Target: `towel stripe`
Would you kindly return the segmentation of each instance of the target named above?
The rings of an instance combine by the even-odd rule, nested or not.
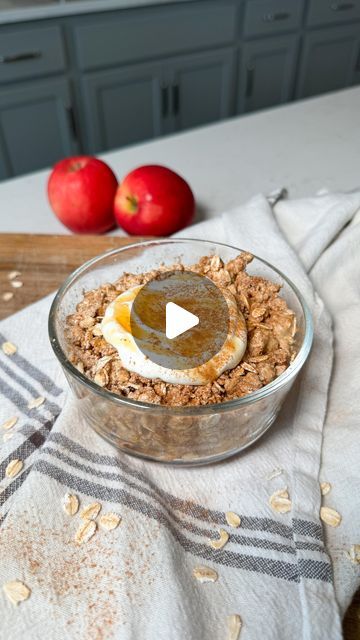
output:
[[[17,458],[25,462],[28,457],[33,453],[35,449],[39,449],[44,443],[56,419],[52,420],[47,420],[40,429],[34,430],[32,434],[20,445],[16,449],[11,452],[11,454],[0,463],[0,480],[3,480],[5,476],[5,471],[10,461]]]
[[[20,392],[11,387],[2,379],[0,381],[0,390],[4,396],[8,398],[20,411],[29,417],[34,416],[38,409],[29,409],[28,404],[29,400],[24,397]],[[60,413],[61,409],[57,404],[50,401],[46,398],[46,403],[43,407],[50,411],[51,413],[56,414]],[[40,396],[36,391],[35,397]]]
[[[13,362],[35,380],[40,383],[45,390],[49,393],[54,396],[60,396],[64,389],[59,388],[50,377],[31,363],[25,358],[17,352],[11,356],[11,361]],[[0,343],[2,343],[8,340],[4,335],[0,333]]]
[[[101,485],[77,477],[44,460],[37,460],[33,466],[34,470],[52,478],[67,487],[93,497],[99,500],[110,500],[115,503],[122,504],[135,511],[164,525],[184,550],[204,559],[226,566],[264,574],[287,581],[300,582],[300,575],[297,563],[292,563],[255,556],[245,555],[226,550],[216,551],[209,546],[194,542],[178,531],[164,513],[143,500],[139,499],[123,489],[106,488]],[[307,578],[330,582],[332,576],[330,563],[311,560],[304,560],[301,569],[301,575],[306,574]]]
[[[101,465],[115,467],[124,473],[141,482],[146,486],[136,485],[137,490],[147,494],[155,500],[164,501],[173,509],[184,513],[199,520],[219,525],[226,525],[225,512],[210,509],[195,503],[190,504],[180,498],[160,489],[143,474],[131,468],[125,461],[114,456],[103,455],[94,453],[88,450],[78,443],[59,433],[53,433],[49,436],[48,444],[55,443],[59,444],[72,453],[87,461]],[[262,531],[281,536],[289,540],[293,539],[293,528],[269,518],[242,516],[239,514],[242,518],[242,528],[254,531]],[[302,534],[312,537],[313,528],[310,526],[308,533],[301,531]],[[91,467],[93,474],[95,468]],[[314,525],[310,521],[309,525]],[[318,534],[314,537],[318,538]]]
[[[154,499],[150,492],[145,489],[140,488],[126,477],[120,473],[115,473],[103,472],[82,464],[76,462],[64,454],[54,449],[47,444],[41,451],[41,455],[47,454],[59,460],[72,467],[78,472],[82,472],[90,474],[100,479],[113,480],[126,485],[130,489],[138,491],[149,497]],[[296,551],[295,546],[285,545],[268,540],[240,535],[233,533],[231,537],[232,541],[244,546],[250,546],[292,554],[296,556]],[[156,502],[179,527],[203,538],[218,538],[217,532],[211,529],[206,529],[198,527],[191,522],[180,518],[169,509],[169,505],[155,497]]]

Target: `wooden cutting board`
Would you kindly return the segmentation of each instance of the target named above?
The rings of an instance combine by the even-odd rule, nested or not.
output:
[[[67,236],[45,235],[15,234],[0,234],[0,319],[4,318],[57,289],[68,275],[85,261],[107,250],[123,246],[146,238],[125,238],[109,236]],[[360,640],[360,590],[359,590],[347,612],[344,622],[344,640]],[[9,279],[9,273],[14,270],[20,271],[21,275],[17,279],[24,284],[19,288],[13,288]],[[1,298],[6,291],[15,293],[10,301],[6,302]]]
[[[32,303],[58,288],[68,275],[85,261],[105,251],[126,245],[145,238],[104,236],[66,236],[22,234],[0,234],[0,320]],[[24,285],[19,288],[14,288],[9,279],[9,274],[15,270],[21,273],[16,280],[21,281]],[[8,292],[13,292],[13,297],[8,301],[3,300],[3,295]]]

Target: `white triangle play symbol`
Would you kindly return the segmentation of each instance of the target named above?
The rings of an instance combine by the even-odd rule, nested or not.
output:
[[[166,304],[166,337],[169,339],[173,339],[197,325],[199,324],[199,319],[198,317],[175,303],[170,302]]]

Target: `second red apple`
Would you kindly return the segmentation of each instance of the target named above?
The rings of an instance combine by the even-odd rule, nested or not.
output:
[[[116,194],[114,206],[115,216],[119,225],[131,235],[141,235],[167,236],[185,227],[192,221],[195,210],[195,202],[193,194],[187,182],[180,176],[169,168],[158,165],[147,165],[139,167],[128,174],[119,186]]]

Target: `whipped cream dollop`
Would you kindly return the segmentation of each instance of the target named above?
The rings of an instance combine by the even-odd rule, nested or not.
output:
[[[245,320],[236,303],[234,296],[227,289],[221,290],[227,304],[229,313],[229,331],[222,347],[217,354],[206,362],[190,369],[173,369],[164,367],[154,362],[146,355],[139,348],[133,335],[131,316],[134,299],[143,286],[138,286],[129,289],[120,295],[107,306],[101,326],[104,339],[117,350],[122,364],[128,371],[137,373],[147,379],[159,379],[165,382],[174,384],[203,385],[215,380],[225,371],[234,368],[241,360],[245,352],[247,344],[247,333]],[[142,326],[141,330],[146,333],[146,327]]]

